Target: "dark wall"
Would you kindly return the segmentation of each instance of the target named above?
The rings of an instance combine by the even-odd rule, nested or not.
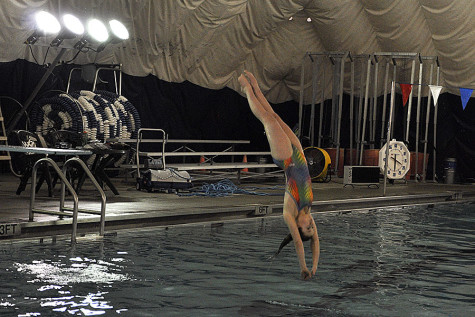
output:
[[[262,125],[250,112],[246,99],[231,89],[212,90],[200,87],[189,82],[171,83],[160,80],[154,76],[136,77],[123,74],[122,95],[131,101],[140,114],[143,127],[163,128],[171,138],[209,139],[243,139],[251,141],[251,145],[244,148],[250,150],[267,150],[268,146]],[[448,156],[457,158],[460,181],[472,181],[475,177],[475,98],[471,98],[464,112],[459,96],[445,93],[440,96],[438,105],[437,156],[437,173],[441,179],[443,172],[443,163]],[[45,71],[45,67],[22,60],[7,63],[0,63],[0,96],[12,97],[20,103],[24,103]],[[69,72],[75,65],[65,64],[57,67],[38,94],[37,99],[66,90]],[[272,106],[292,129],[298,121],[298,102],[291,101]],[[395,130],[394,137],[399,140],[403,139],[405,116],[407,111],[401,104],[402,96],[396,96]],[[349,96],[344,95],[343,106],[341,138],[341,147],[349,148]],[[0,98],[4,115],[8,121],[19,107],[13,100]],[[414,97],[409,140],[409,149],[414,152],[415,136],[416,99]],[[102,73],[101,78],[109,83],[97,88],[114,91],[112,73]],[[329,136],[329,128],[331,101],[327,101],[324,122],[324,135]],[[420,139],[423,139],[427,98],[423,98],[422,102]],[[74,89],[92,89],[92,85],[86,84],[75,76],[72,83]],[[428,151],[432,154],[433,144],[432,113],[431,113]],[[377,123],[376,148],[379,148],[381,119]],[[383,97],[379,97],[377,108],[381,111]],[[17,128],[24,128],[27,123],[22,119]],[[429,176],[432,172],[432,158],[429,158]],[[331,146],[330,139],[326,137],[327,146]],[[318,130],[318,110],[315,118]],[[423,143],[418,150],[423,152]]]

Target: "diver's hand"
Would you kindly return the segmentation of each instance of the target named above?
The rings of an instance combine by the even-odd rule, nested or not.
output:
[[[317,268],[316,266],[313,266],[311,273],[312,273],[312,276],[315,276]]]
[[[303,280],[307,280],[311,279],[312,275],[310,271],[306,268],[305,268],[301,270],[301,277]]]

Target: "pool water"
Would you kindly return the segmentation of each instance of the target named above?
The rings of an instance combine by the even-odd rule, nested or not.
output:
[[[475,204],[444,205],[397,208],[363,212],[315,214],[321,241],[321,256],[317,276],[308,282],[300,280],[298,263],[292,243],[276,258],[268,260],[288,232],[281,216],[220,223],[210,223],[125,231],[100,239],[82,239],[73,247],[66,239],[0,243],[1,264],[0,316],[287,316],[475,316],[475,254]],[[309,245],[305,242],[307,263],[311,263]]]

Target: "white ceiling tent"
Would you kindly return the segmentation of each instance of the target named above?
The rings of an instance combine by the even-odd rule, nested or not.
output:
[[[237,78],[244,68],[254,72],[269,100],[274,103],[299,99],[302,61],[307,52],[348,51],[352,54],[372,54],[376,52],[414,52],[426,56],[437,56],[440,63],[441,79],[440,84],[453,93],[458,93],[457,87],[475,88],[475,0],[243,0],[7,0],[0,3],[0,63],[21,59],[43,61],[52,38],[41,39],[30,51],[24,43],[34,30],[33,14],[42,9],[57,15],[71,13],[80,17],[115,18],[122,21],[129,29],[130,39],[120,44],[108,46],[100,54],[92,51],[79,55],[73,63],[121,63],[126,74],[137,76],[152,74],[165,81],[176,82],[188,81],[212,89],[227,87],[238,90]],[[50,48],[45,62],[52,62],[57,48]],[[64,56],[64,61],[73,58],[76,53],[72,48]],[[305,103],[310,103],[311,92],[304,95]],[[309,76],[304,85],[312,85]],[[345,82],[345,92],[350,89]]]

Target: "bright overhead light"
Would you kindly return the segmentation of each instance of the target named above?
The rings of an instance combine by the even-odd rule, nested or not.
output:
[[[52,34],[57,33],[61,30],[61,26],[59,22],[56,17],[55,17],[51,14],[45,11],[41,11],[35,14],[35,18],[38,30],[43,32],[46,34]]]
[[[109,24],[111,31],[115,37],[116,37],[121,40],[127,40],[129,37],[129,33],[126,27],[119,21],[114,19],[109,21]]]
[[[114,19],[109,21],[109,30],[111,31],[111,35],[109,39],[105,42],[103,42],[98,46],[96,51],[99,52],[103,51],[108,44],[117,44],[129,38],[129,33],[126,27],[119,21]]]
[[[61,31],[58,35],[50,44],[53,47],[57,47],[66,39],[72,39],[76,37],[81,36],[84,32],[84,27],[80,20],[76,17],[70,14],[65,14],[62,18],[62,23],[64,27],[63,27]]]
[[[71,14],[65,14],[62,18],[63,25],[71,32],[77,36],[78,35],[82,35],[84,32],[84,27],[81,21],[75,16]]]
[[[57,33],[61,30],[61,26],[58,20],[51,14],[45,11],[40,11],[35,14],[35,18],[36,26],[34,33],[25,41],[25,44],[31,45],[36,43],[41,36],[45,36],[49,34],[53,34]]]
[[[88,21],[87,26],[87,31],[91,38],[97,42],[101,43],[107,41],[109,37],[109,34],[106,27],[103,22],[97,19],[92,19]]]

